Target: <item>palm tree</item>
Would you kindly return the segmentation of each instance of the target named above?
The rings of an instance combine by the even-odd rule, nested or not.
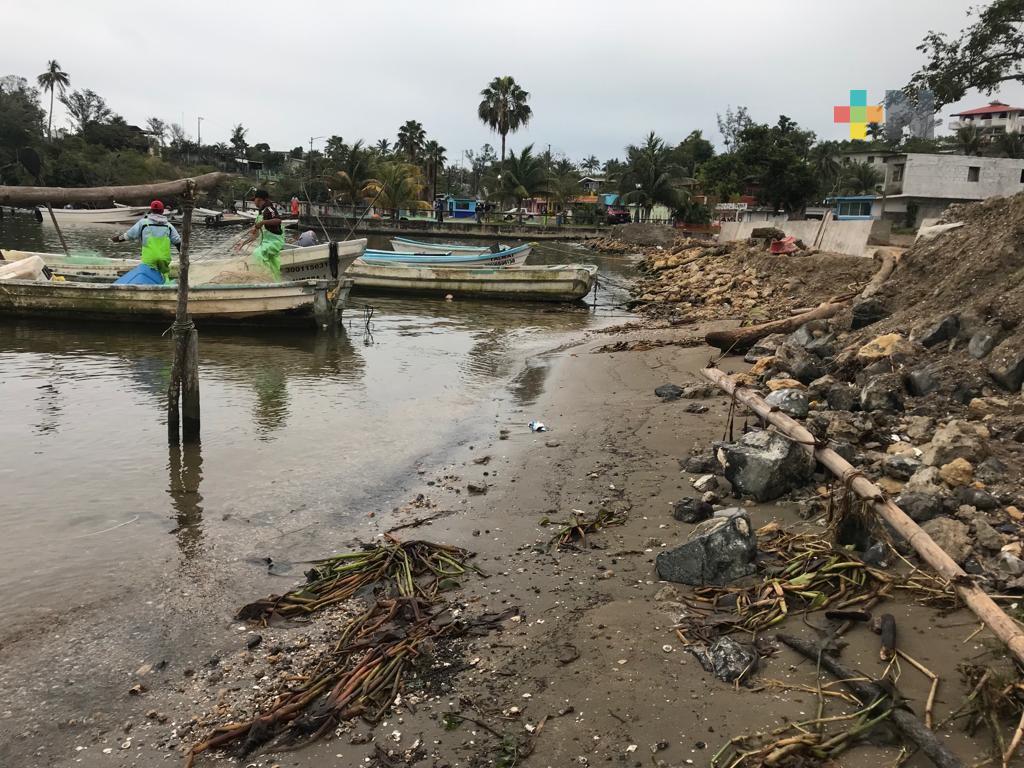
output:
[[[408,159],[409,163],[415,163],[422,151],[425,143],[426,137],[425,131],[421,123],[415,120],[408,120],[399,128],[395,147],[396,151],[404,153]]]
[[[363,141],[358,139],[348,150],[343,162],[343,166],[335,175],[335,186],[338,192],[338,197],[345,199],[353,205],[357,204],[359,199],[370,194],[376,194],[377,188],[371,186],[371,182],[376,182],[372,175],[371,157],[369,151],[363,148]]]
[[[857,162],[849,165],[846,169],[842,180],[844,189],[849,193],[865,195],[877,192],[883,180],[882,174],[872,166],[866,163]]]
[[[671,151],[659,137],[652,131],[641,146],[629,145],[626,149],[627,156],[625,172],[620,176],[619,189],[623,202],[636,204],[638,217],[642,211],[644,221],[649,219],[653,206],[660,203],[673,210],[679,204],[680,195],[674,183],[682,174],[682,169],[671,160]]]
[[[397,222],[401,208],[409,208],[418,201],[423,188],[419,169],[414,165],[397,161],[390,161],[382,164],[376,179],[369,180],[364,187],[364,194],[376,196],[382,207],[391,209],[393,218]]]
[[[968,125],[957,130],[956,135],[956,142],[960,149],[962,149],[965,155],[979,155],[982,142],[982,137],[981,133],[976,126]]]
[[[585,158],[580,162],[579,167],[584,173],[591,174],[595,173],[601,168],[601,164],[599,160],[595,155],[592,154]]]
[[[522,223],[523,200],[551,194],[551,178],[547,171],[541,158],[532,154],[533,144],[525,147],[518,156],[513,152],[509,154],[506,165],[501,169],[500,180],[500,189],[506,197],[515,201],[520,223]]]
[[[513,132],[526,125],[532,117],[532,109],[526,104],[530,94],[521,88],[511,76],[494,77],[488,86],[480,92],[482,100],[478,106],[478,118],[501,136],[501,162],[503,167],[506,153],[506,137],[508,133]]]
[[[46,71],[37,77],[37,84],[45,91],[50,91],[50,103],[47,130],[48,138],[52,140],[52,116],[54,101],[54,91],[58,90],[62,97],[70,83],[70,76],[62,70],[57,60],[48,60]]]
[[[1000,135],[994,143],[994,147],[1000,154],[1010,158],[1019,159],[1024,157],[1024,137],[1018,132],[1005,132]]]
[[[429,183],[432,194],[432,199],[436,197],[437,175],[443,170],[446,160],[446,148],[442,146],[436,140],[430,140],[425,144],[423,149]]]
[[[872,140],[881,140],[884,136],[884,129],[880,123],[874,122],[867,124],[866,131],[866,136]]]
[[[374,150],[382,157],[387,157],[391,151],[391,144],[389,140],[385,138],[377,140]]]
[[[555,173],[550,178],[549,200],[553,201],[558,204],[563,212],[567,210],[572,201],[580,195],[579,174],[570,171],[563,173]]]
[[[835,156],[833,147],[829,144],[819,144],[812,148],[809,159],[814,174],[818,178],[822,193],[827,196],[834,193],[842,174],[842,167]]]

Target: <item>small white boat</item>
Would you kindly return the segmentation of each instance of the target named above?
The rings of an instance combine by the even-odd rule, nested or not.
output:
[[[596,265],[580,264],[484,269],[465,269],[450,267],[435,268],[401,265],[375,265],[356,261],[346,275],[354,281],[356,290],[424,294],[442,298],[450,294],[455,298],[481,298],[528,301],[577,301],[589,294],[594,284],[598,269]]]
[[[52,208],[53,214],[59,226],[68,226],[106,224],[131,224],[150,211],[148,206],[119,206],[110,208],[82,209]],[[37,212],[44,224],[52,224],[49,213],[45,207],[37,207]]]
[[[400,253],[429,254],[446,255],[444,254],[474,255],[478,256],[498,251],[497,246],[474,246],[454,244],[448,244],[415,240],[407,238],[397,237],[391,239],[391,244],[394,251]]]
[[[495,252],[487,251],[481,254],[460,252],[447,252],[443,253],[431,252],[421,253],[386,251],[367,249],[361,261],[370,264],[400,264],[435,267],[452,267],[466,269],[523,266],[532,251],[533,243],[526,243],[515,247],[503,249]]]

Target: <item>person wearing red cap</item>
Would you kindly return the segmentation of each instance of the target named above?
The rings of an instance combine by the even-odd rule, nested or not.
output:
[[[126,240],[141,241],[142,247],[142,264],[119,279],[116,283],[165,283],[169,280],[172,244],[180,251],[181,237],[164,215],[164,204],[159,200],[154,200],[150,205],[150,212],[137,222],[126,232],[111,238],[113,242],[122,242]]]

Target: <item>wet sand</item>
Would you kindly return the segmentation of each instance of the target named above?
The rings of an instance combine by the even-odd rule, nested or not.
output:
[[[693,492],[678,460],[722,435],[729,404],[725,398],[708,399],[709,413],[689,414],[683,401],[663,403],[652,395],[657,384],[689,381],[712,354],[708,348],[662,347],[639,352],[593,353],[610,337],[596,333],[529,360],[520,378],[543,369],[542,387],[528,406],[510,399],[479,406],[471,416],[491,438],[461,443],[440,462],[426,462],[406,487],[396,487],[383,507],[397,510],[364,517],[356,538],[366,542],[392,527],[444,509],[453,513],[406,534],[473,549],[489,579],[467,580],[458,598],[471,614],[519,606],[525,618],[485,637],[461,641],[443,663],[452,665],[432,696],[415,707],[403,706],[374,730],[358,724],[338,738],[295,752],[251,756],[239,765],[275,766],[365,765],[375,751],[367,736],[398,752],[421,740],[426,755],[419,765],[484,766],[503,756],[499,739],[471,722],[446,732],[440,721],[446,711],[478,719],[497,732],[523,740],[546,717],[531,755],[514,763],[527,766],[612,765],[708,765],[712,754],[733,735],[815,715],[815,695],[771,689],[755,692],[721,683],[703,670],[670,630],[679,610],[658,602],[654,557],[662,547],[680,544],[691,527],[671,519],[670,504]],[[8,641],[0,650],[0,764],[43,766],[140,766],[177,764],[181,750],[199,736],[189,725],[191,716],[209,707],[219,684],[229,699],[257,683],[263,650],[245,651],[248,629],[230,618],[241,603],[301,582],[301,566],[278,576],[254,564],[240,580],[238,568],[216,569],[155,583],[140,571],[138,585],[104,601],[72,608],[49,623]],[[968,613],[949,614],[893,603],[903,649],[942,677],[936,713],[940,719],[963,700],[957,665],[992,644],[984,632],[964,643],[976,625]],[[542,518],[568,519],[574,509],[594,511],[602,504],[628,511],[628,521],[593,538],[599,548],[577,553],[548,551],[551,529],[539,525]],[[350,548],[357,542],[323,527],[314,543],[292,549],[271,532],[261,536],[266,555],[283,562]],[[814,667],[784,649],[763,663],[756,680],[774,679],[814,686]],[[859,627],[850,633],[844,662],[881,675],[876,636]],[[894,747],[870,746],[843,755],[842,765],[891,765],[899,753]],[[254,669],[251,677],[194,685],[208,677],[212,657]],[[920,713],[927,690],[927,680],[904,664],[900,688]],[[970,764],[980,759],[987,745],[953,730],[943,737]],[[755,523],[798,523],[792,509],[769,504],[750,509]],[[533,417],[545,421],[552,431],[533,435],[525,426]],[[468,482],[487,482],[487,495],[467,495]],[[406,505],[419,492],[434,506],[429,510]],[[784,625],[795,634],[812,632],[797,618]],[[692,335],[693,329],[658,332],[659,337]],[[224,763],[220,756],[204,755],[196,765]],[[136,697],[128,691],[140,682],[147,690]],[[278,640],[300,630],[272,630]],[[498,440],[499,429],[510,429],[509,440]],[[906,764],[926,765],[920,754]]]

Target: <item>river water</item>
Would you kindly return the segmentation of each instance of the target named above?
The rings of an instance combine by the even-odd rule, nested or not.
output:
[[[162,329],[146,325],[48,324],[0,318],[0,571],[6,622],[0,636],[24,623],[96,601],[146,571],[187,574],[215,567],[219,559],[258,556],[256,541],[293,536],[297,552],[310,556],[323,541],[358,535],[360,522],[401,502],[417,480],[417,468],[441,463],[448,450],[494,432],[495,415],[515,412],[524,425],[535,416],[529,408],[544,386],[545,352],[584,330],[617,320],[630,267],[621,259],[603,259],[576,246],[561,243],[537,249],[530,262],[590,261],[602,266],[602,286],[591,306],[438,301],[433,299],[357,298],[340,333],[201,330],[202,445],[180,450],[167,447],[165,413],[171,342]],[[55,231],[25,215],[8,215],[0,221],[0,248],[59,252]],[[70,228],[66,233],[71,251],[133,256],[131,244],[112,246],[107,239],[121,228]],[[195,229],[196,256],[213,253],[238,230]]]

